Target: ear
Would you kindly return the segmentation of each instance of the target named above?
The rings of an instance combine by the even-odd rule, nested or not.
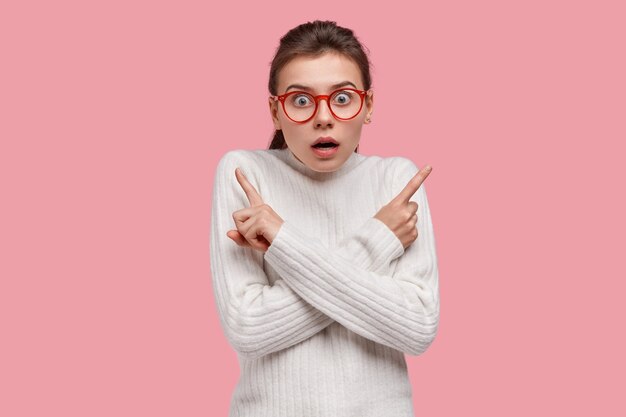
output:
[[[372,89],[370,89],[365,97],[366,115],[365,119],[370,121],[373,112],[374,102],[374,93]],[[365,122],[368,123],[370,122]]]
[[[278,117],[278,101],[275,101],[271,98],[268,99],[269,104],[269,108],[275,130],[281,130],[281,125],[280,121]]]

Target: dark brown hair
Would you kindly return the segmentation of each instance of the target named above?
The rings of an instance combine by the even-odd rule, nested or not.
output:
[[[368,91],[371,87],[370,62],[363,48],[365,48],[351,30],[337,25],[335,21],[323,21],[318,20],[302,24],[288,31],[280,40],[280,44],[271,63],[268,87],[271,95],[277,95],[278,74],[283,67],[294,58],[298,56],[307,56],[316,57],[328,52],[340,53],[354,61],[360,69],[364,89]],[[275,130],[268,149],[283,149],[287,147],[282,130]],[[357,146],[354,152],[359,152]]]

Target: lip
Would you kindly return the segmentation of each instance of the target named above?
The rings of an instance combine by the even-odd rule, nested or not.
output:
[[[339,145],[339,142],[334,139],[334,138],[329,136],[327,137],[320,137],[310,146],[313,146],[321,142],[330,142]]]
[[[323,149],[312,147],[311,148],[314,154],[315,154],[319,157],[324,158],[330,158],[338,152],[339,146],[337,146],[333,148]]]

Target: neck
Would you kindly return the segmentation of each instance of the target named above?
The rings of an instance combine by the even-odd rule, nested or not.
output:
[[[280,152],[283,156],[286,163],[302,174],[313,179],[320,180],[325,180],[339,177],[352,170],[361,160],[362,156],[356,152],[352,152],[350,156],[337,170],[326,172],[315,171],[297,158],[289,148],[280,149]]]

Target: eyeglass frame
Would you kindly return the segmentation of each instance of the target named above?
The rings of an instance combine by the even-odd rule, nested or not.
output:
[[[365,90],[361,90],[348,87],[344,87],[332,91],[329,95],[316,95],[300,90],[296,90],[276,96],[268,97],[274,101],[280,101],[282,105],[283,111],[288,118],[295,123],[302,124],[311,120],[316,114],[318,110],[320,100],[326,99],[328,107],[334,118],[341,121],[350,120],[356,117],[361,111],[363,107],[365,95],[374,89]],[[340,91],[344,91],[349,90],[356,92],[359,96],[361,101],[359,109],[355,114],[355,115],[349,118],[340,118],[333,111],[329,101],[334,94]],[[285,108],[285,100],[287,97],[296,93],[305,94],[313,98],[315,102],[315,108],[313,114],[307,119],[303,121],[296,121],[290,117]]]

